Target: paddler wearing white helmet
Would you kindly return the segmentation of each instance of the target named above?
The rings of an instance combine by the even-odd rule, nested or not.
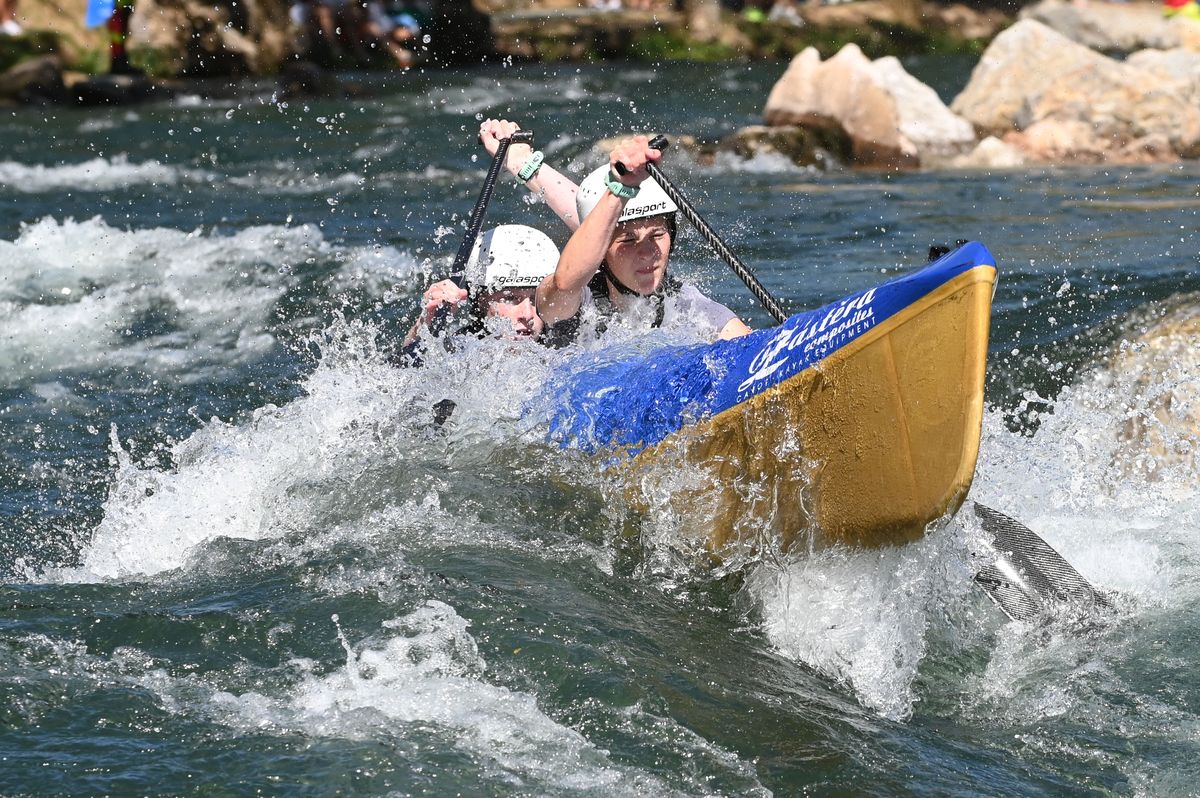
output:
[[[489,327],[499,327],[501,334],[511,337],[537,339],[542,333],[544,325],[536,310],[534,298],[535,290],[545,277],[553,272],[559,257],[558,248],[546,234],[534,228],[522,225],[499,225],[478,236],[465,268],[465,289],[449,279],[431,285],[423,295],[423,314],[405,338],[405,348],[415,344],[422,328],[432,324],[440,309],[470,300],[467,332],[482,333]],[[499,321],[489,325],[490,318]]]
[[[537,311],[559,343],[573,338],[590,307],[603,317],[597,327],[620,320],[636,328],[678,325],[699,332],[709,340],[735,338],[751,331],[730,309],[704,296],[699,290],[668,275],[668,266],[677,231],[675,217],[678,207],[647,172],[646,164],[660,159],[662,152],[648,146],[647,136],[637,136],[620,141],[609,155],[609,164],[588,174],[575,194],[579,225],[564,249],[555,270],[537,289]]]

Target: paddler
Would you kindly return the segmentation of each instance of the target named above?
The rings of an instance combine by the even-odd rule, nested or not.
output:
[[[532,191],[540,196],[574,232],[554,271],[537,289],[537,310],[548,329],[547,338],[560,345],[575,340],[584,324],[600,330],[620,324],[637,329],[656,327],[685,327],[710,340],[735,338],[751,331],[732,310],[704,296],[697,288],[668,274],[669,258],[676,242],[676,205],[648,173],[645,164],[661,157],[661,152],[648,146],[648,138],[640,135],[620,142],[610,154],[609,164],[590,173],[579,186],[545,164],[542,155],[525,144],[509,146],[506,168]],[[520,128],[513,122],[489,119],[481,126],[480,139],[493,155],[500,141]],[[618,174],[617,163],[624,164],[624,174]]]
[[[435,326],[439,315],[465,302],[468,315],[463,332],[479,335],[491,333],[518,340],[536,340],[543,334],[544,324],[535,307],[535,290],[545,277],[553,272],[559,258],[559,250],[548,236],[535,228],[522,225],[501,225],[480,234],[466,265],[464,287],[448,279],[431,285],[423,294],[423,313],[405,337],[403,354],[409,364],[420,363],[420,336],[423,329]]]

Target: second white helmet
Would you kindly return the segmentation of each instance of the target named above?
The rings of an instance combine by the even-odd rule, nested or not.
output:
[[[641,183],[637,196],[627,201],[618,222],[621,223],[641,218],[676,212],[678,208],[653,177],[649,177]],[[605,178],[612,167],[606,165],[591,172],[582,182],[576,195],[577,210],[581,221],[592,211],[607,190]]]
[[[465,277],[470,285],[488,293],[506,288],[529,288],[538,286],[543,279],[554,271],[559,259],[559,250],[546,234],[534,228],[522,225],[501,225],[484,232],[477,239],[465,269]]]

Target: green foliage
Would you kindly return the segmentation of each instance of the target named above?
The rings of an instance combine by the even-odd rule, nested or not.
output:
[[[0,71],[6,70],[20,62],[34,57],[56,53],[60,51],[58,35],[49,31],[29,31],[19,36],[0,36]]]
[[[902,25],[871,21],[863,25],[845,26],[799,27],[766,23],[756,23],[741,18],[737,26],[752,41],[752,53],[755,57],[788,59],[810,46],[816,48],[823,59],[831,57],[849,43],[857,44],[866,56],[873,59],[888,55],[899,56],[922,54],[980,54],[986,46],[987,41],[963,39],[943,30],[917,29]]]
[[[731,60],[742,55],[733,48],[718,42],[699,42],[678,31],[648,30],[635,35],[630,45],[630,55],[644,60],[667,61],[692,61],[711,62]]]
[[[99,74],[108,70],[108,54],[106,49],[94,48],[88,48],[81,51],[77,59],[69,66],[76,71],[91,74]]]
[[[144,71],[147,76],[159,78],[173,77],[179,74],[180,66],[178,55],[164,49],[146,46],[130,47],[128,51],[130,63],[134,66]],[[107,70],[107,57],[104,57],[104,69]]]

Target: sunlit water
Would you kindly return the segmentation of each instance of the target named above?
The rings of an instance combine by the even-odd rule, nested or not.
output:
[[[549,161],[579,175],[597,163],[590,142],[631,128],[714,138],[755,120],[781,66],[503,68],[389,77],[369,100],[273,102],[269,86],[234,101],[185,97],[171,105],[83,112],[22,110],[0,120],[0,729],[0,794],[501,794],[524,795],[801,794],[1194,794],[1200,723],[1200,554],[1195,451],[1200,392],[1196,329],[1198,167],[889,175],[807,172],[768,158],[701,168],[681,153],[668,154],[666,169],[786,306],[813,307],[921,264],[929,244],[979,238],[1000,260],[983,447],[973,495],[1031,525],[1114,599],[1115,613],[1101,626],[1063,618],[1027,625],[1007,623],[970,582],[979,529],[965,517],[905,549],[763,558],[718,571],[693,551],[670,513],[635,514],[600,464],[546,445],[542,410],[527,404],[567,356],[490,339],[431,354],[426,369],[395,369],[386,358],[430,276],[444,273],[487,166],[473,140],[479,114],[514,117],[534,129]],[[677,268],[759,327],[769,322],[739,283],[689,234],[676,252]],[[488,218],[536,223],[564,243],[565,229],[505,179]],[[945,92],[963,85],[962,63],[911,65]],[[432,403],[451,396],[459,408],[445,429],[430,424]],[[1184,322],[1174,339],[1140,338],[1164,317]]]

